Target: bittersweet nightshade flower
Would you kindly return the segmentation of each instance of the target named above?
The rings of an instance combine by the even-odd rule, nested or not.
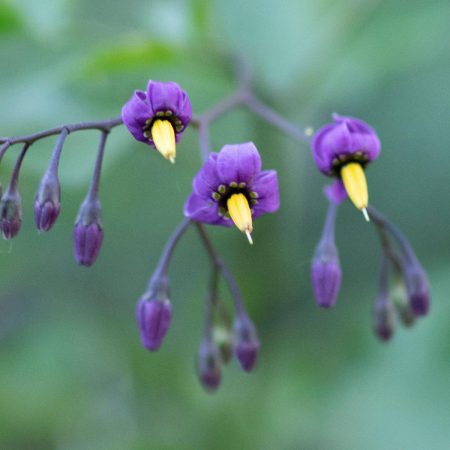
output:
[[[334,227],[337,208],[336,203],[330,203],[325,224],[319,244],[317,245],[311,266],[311,276],[312,286],[317,305],[323,308],[329,308],[335,305],[341,282],[341,270],[338,252],[335,242],[334,231]]]
[[[146,92],[137,89],[131,98],[122,108],[122,120],[132,135],[138,140],[154,147],[167,159],[174,163],[176,154],[176,145],[190,121],[192,116],[192,107],[187,93],[175,82],[164,82],[149,80]]]
[[[75,223],[73,235],[74,245],[74,253],[76,261],[81,265],[89,267],[94,263],[99,253],[103,239],[103,228],[101,220],[101,210],[100,201],[96,198],[88,194],[81,206]]]
[[[184,208],[184,213],[187,218],[208,224],[230,227],[234,223],[241,232],[246,233],[250,243],[254,219],[268,212],[275,212],[279,207],[279,194],[277,173],[273,170],[261,171],[261,159],[257,149],[251,141],[243,144],[225,145],[218,154],[213,152],[193,180],[193,191],[186,201]]]
[[[168,297],[162,298],[158,298],[153,293],[149,292],[142,296],[137,305],[136,316],[142,344],[145,348],[151,351],[157,351],[161,346],[170,324],[172,315],[172,308],[171,303]]]
[[[203,338],[199,348],[197,359],[197,372],[200,381],[205,390],[211,392],[217,390],[221,381],[221,360],[219,348],[210,335],[205,335]]]
[[[356,207],[363,212],[367,220],[368,192],[364,169],[367,163],[377,158],[380,152],[381,146],[378,136],[370,126],[359,119],[333,114],[334,123],[326,125],[318,130],[314,135],[311,146],[314,159],[317,166],[322,173],[329,176],[334,176],[342,180],[348,195]]]
[[[0,202],[0,225],[4,239],[8,240],[14,238],[18,233],[20,229],[22,220],[22,204],[21,197],[17,189],[14,187],[9,186],[2,196]]]
[[[35,197],[34,206],[34,213],[36,226],[41,231],[47,231],[51,229],[55,222],[60,212],[60,184],[56,172],[52,171],[47,171],[41,181]]]
[[[234,324],[234,331],[235,353],[243,370],[249,372],[255,368],[258,358],[260,345],[257,334],[256,328],[246,313],[240,313],[237,317]]]

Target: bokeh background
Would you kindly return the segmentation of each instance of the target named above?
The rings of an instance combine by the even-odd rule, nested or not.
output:
[[[200,162],[195,129],[186,131],[174,167],[143,145],[133,141],[124,128],[115,129],[108,140],[101,190],[106,235],[98,262],[90,269],[78,267],[73,259],[71,236],[74,219],[92,173],[98,138],[97,132],[76,133],[68,138],[61,162],[63,209],[53,232],[37,235],[31,210],[35,191],[56,140],[48,139],[34,145],[25,160],[19,187],[24,201],[24,222],[20,235],[12,242],[0,242],[0,449],[116,450],[139,449],[346,449],[450,449],[450,195],[449,184],[450,156],[450,2],[437,1],[230,0],[154,1],[132,0],[0,0],[0,136],[22,135],[68,122],[114,117],[135,88],[144,88],[148,79],[175,80],[188,90],[197,114],[234,90],[233,70],[226,55],[240,53],[252,63],[257,94],[286,117],[302,125],[317,127],[329,120],[331,111],[362,117],[376,128],[383,142],[383,155],[368,171],[371,201],[395,221],[409,237],[429,274],[433,297],[432,313],[410,330],[398,329],[392,342],[383,345],[372,336],[371,309],[377,289],[380,252],[375,231],[350,204],[343,205],[338,216],[337,237],[344,273],[342,290],[335,310],[323,311],[315,306],[309,282],[309,262],[320,233],[327,205],[321,193],[325,180],[314,167],[308,149],[243,110],[232,112],[211,128],[214,149],[226,143],[254,140],[263,155],[265,167],[279,170],[282,200],[280,212],[257,221],[252,248],[236,230],[210,229],[212,237],[238,280],[263,344],[257,372],[245,375],[234,362],[225,370],[221,388],[214,396],[204,393],[195,377],[194,362],[200,337],[209,266],[197,235],[191,229],[177,249],[170,272],[175,316],[162,350],[154,355],[141,348],[135,324],[135,303],[143,291],[166,240],[181,217],[182,206]],[[13,148],[2,163],[1,178],[5,186],[19,148]]]

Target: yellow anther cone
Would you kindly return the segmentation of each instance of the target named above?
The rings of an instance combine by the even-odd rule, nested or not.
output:
[[[367,221],[370,219],[367,212],[368,202],[368,192],[367,183],[364,171],[361,164],[353,162],[354,163],[349,163],[342,167],[341,172],[341,177],[347,193],[350,199],[356,207],[358,209],[362,211]]]
[[[153,124],[151,130],[151,136],[157,150],[167,159],[174,163],[176,154],[176,147],[175,134],[174,129],[170,121],[166,120],[157,119]]]
[[[241,193],[232,194],[227,201],[228,212],[230,216],[234,223],[240,231],[246,234],[250,244],[254,244],[253,243],[250,232],[251,233],[253,229],[252,224],[252,217],[250,207],[247,198]]]

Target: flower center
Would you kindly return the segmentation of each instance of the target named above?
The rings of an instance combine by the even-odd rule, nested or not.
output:
[[[246,234],[251,245],[253,243],[250,234],[253,230],[252,221],[252,215],[248,201],[244,194],[240,193],[235,193],[230,196],[227,201],[227,206],[230,216],[234,223],[240,231]]]
[[[151,130],[151,136],[153,141],[156,148],[165,158],[169,160],[173,163],[175,162],[176,150],[175,132],[173,127],[170,121],[166,120],[156,119],[153,123]]]
[[[356,162],[352,162],[343,166],[341,170],[341,178],[350,199],[358,209],[362,211],[367,221],[370,220],[366,210],[368,203],[368,191],[366,179],[362,165]]]

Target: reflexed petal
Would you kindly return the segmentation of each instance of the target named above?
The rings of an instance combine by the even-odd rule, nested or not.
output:
[[[150,144],[149,139],[144,136],[143,128],[145,127],[146,121],[152,117],[153,113],[146,100],[146,94],[142,91],[135,91],[133,95],[127,103],[123,106],[121,115],[124,123],[130,132],[137,140]]]
[[[257,193],[257,203],[252,207],[253,213],[253,218],[259,217],[261,215],[268,212],[274,212],[278,210],[280,204],[277,172],[274,170],[267,170],[269,171],[264,171],[257,175],[251,187],[251,191]]]
[[[261,159],[257,149],[251,141],[243,144],[225,145],[221,150],[217,159],[217,172],[221,180],[224,184],[228,184],[232,182],[244,182],[249,184],[252,180],[261,170]]]
[[[217,189],[220,184],[220,180],[217,174],[216,167],[218,154],[213,152],[200,170],[195,177],[193,181],[193,186],[194,192],[206,199],[210,199],[213,192],[217,190]]]
[[[348,196],[342,181],[341,180],[337,180],[331,184],[324,187],[324,192],[326,197],[332,202],[336,204],[340,204],[340,203],[348,198]]]
[[[211,200],[207,200],[193,192],[186,201],[184,207],[184,215],[188,218],[196,221],[213,225],[219,225],[231,227],[234,223],[230,220],[226,220],[219,215],[219,208],[218,204]]]

